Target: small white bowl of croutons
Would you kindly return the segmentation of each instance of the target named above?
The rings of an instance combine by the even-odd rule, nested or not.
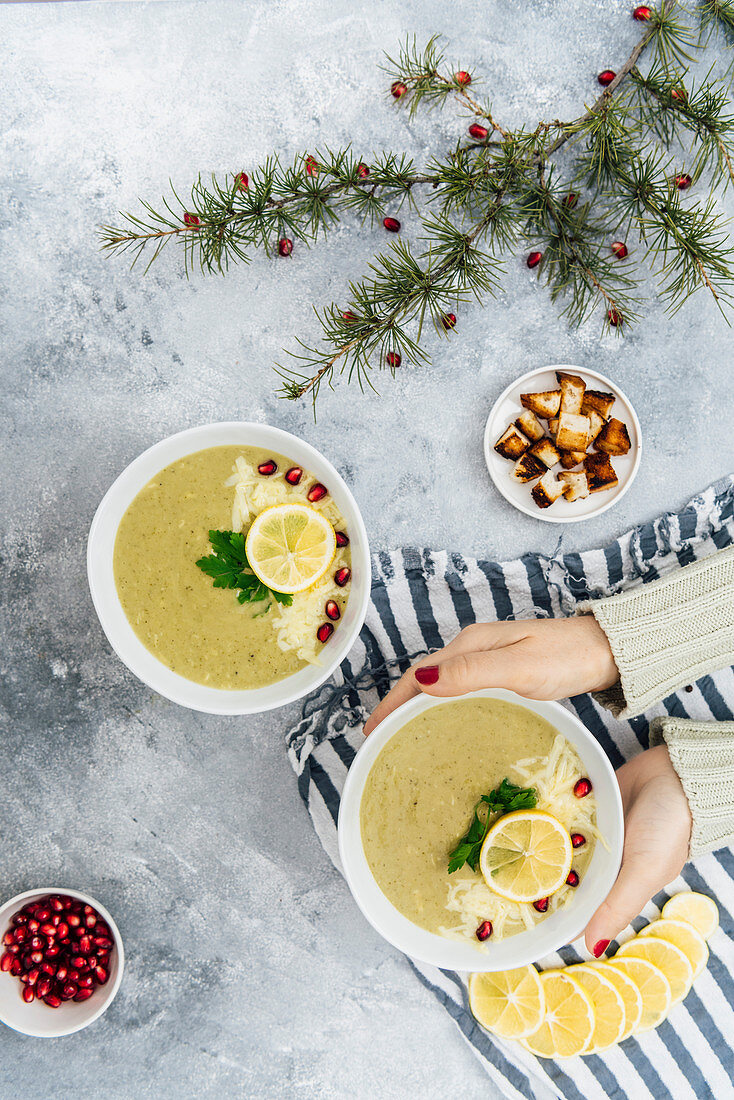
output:
[[[636,477],[641,457],[641,431],[638,418],[628,398],[612,381],[600,373],[571,365],[557,364],[528,372],[505,389],[492,408],[487,421],[484,438],[485,459],[492,480],[503,497],[520,511],[546,522],[563,523],[577,522],[600,514],[619,501]]]

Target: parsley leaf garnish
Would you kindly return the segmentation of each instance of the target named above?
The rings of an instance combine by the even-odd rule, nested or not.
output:
[[[453,873],[466,863],[476,872],[483,842],[493,822],[493,815],[502,815],[513,811],[534,808],[537,803],[537,791],[533,788],[522,788],[505,778],[500,785],[488,794],[481,797],[474,809],[474,815],[468,831],[449,856],[448,873]]]
[[[209,539],[213,553],[196,561],[196,565],[212,579],[214,588],[237,589],[237,598],[240,604],[275,600],[282,605],[288,606],[292,605],[292,596],[271,589],[263,584],[250,570],[245,549],[245,535],[240,532],[209,530]]]

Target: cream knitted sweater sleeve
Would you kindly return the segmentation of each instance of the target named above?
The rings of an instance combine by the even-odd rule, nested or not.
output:
[[[588,602],[579,606],[578,612],[592,612],[608,639],[620,676],[619,683],[597,695],[599,702],[620,717],[632,717],[681,687],[716,669],[734,663],[734,546],[674,571],[657,580],[602,600]]]
[[[734,662],[734,546],[685,567],[658,580],[607,599],[580,605],[579,612],[592,612],[607,636],[621,678],[617,684],[595,697],[618,717],[632,717],[687,683]],[[706,722],[667,717],[653,719],[650,725],[650,745],[666,742],[672,763],[682,783],[691,811],[693,822],[690,846],[690,857],[734,843],[734,721]]]

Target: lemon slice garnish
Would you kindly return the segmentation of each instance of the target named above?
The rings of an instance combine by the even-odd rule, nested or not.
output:
[[[550,814],[535,809],[505,814],[491,827],[483,843],[480,858],[480,869],[490,889],[506,899],[517,902],[530,902],[553,894],[564,884],[570,870],[573,850],[569,834],[559,821]]]
[[[580,1054],[589,1046],[594,1030],[595,1022],[592,1002],[580,985],[564,971],[548,970],[539,975],[545,999],[546,1011],[542,1022],[536,1031],[521,1040],[524,1046],[533,1053],[543,1058],[568,1057]]]
[[[477,1021],[486,1029],[503,1038],[519,1039],[533,1033],[541,1024],[545,1008],[545,998],[538,973],[532,965],[504,971],[471,974],[468,983],[470,1008]]]
[[[717,904],[708,896],[694,891],[684,891],[671,897],[662,909],[662,918],[667,919],[683,920],[692,925],[707,940],[719,925],[719,918]]]
[[[310,588],[322,577],[333,560],[336,549],[336,538],[333,526],[321,512],[303,503],[288,503],[268,507],[258,514],[248,531],[245,546],[249,566],[261,582],[275,591],[291,594]]]

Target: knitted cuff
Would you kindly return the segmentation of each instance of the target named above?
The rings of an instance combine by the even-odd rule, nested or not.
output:
[[[605,599],[580,603],[577,612],[592,612],[608,639],[620,676],[620,682],[594,696],[618,717],[634,716],[686,684],[734,661],[734,546],[667,574],[663,577]]]
[[[734,844],[734,721],[708,723],[678,719],[673,717],[654,718],[650,724],[650,746],[665,742],[674,768],[680,779],[690,807],[693,822],[689,853],[691,858],[706,852]]]

